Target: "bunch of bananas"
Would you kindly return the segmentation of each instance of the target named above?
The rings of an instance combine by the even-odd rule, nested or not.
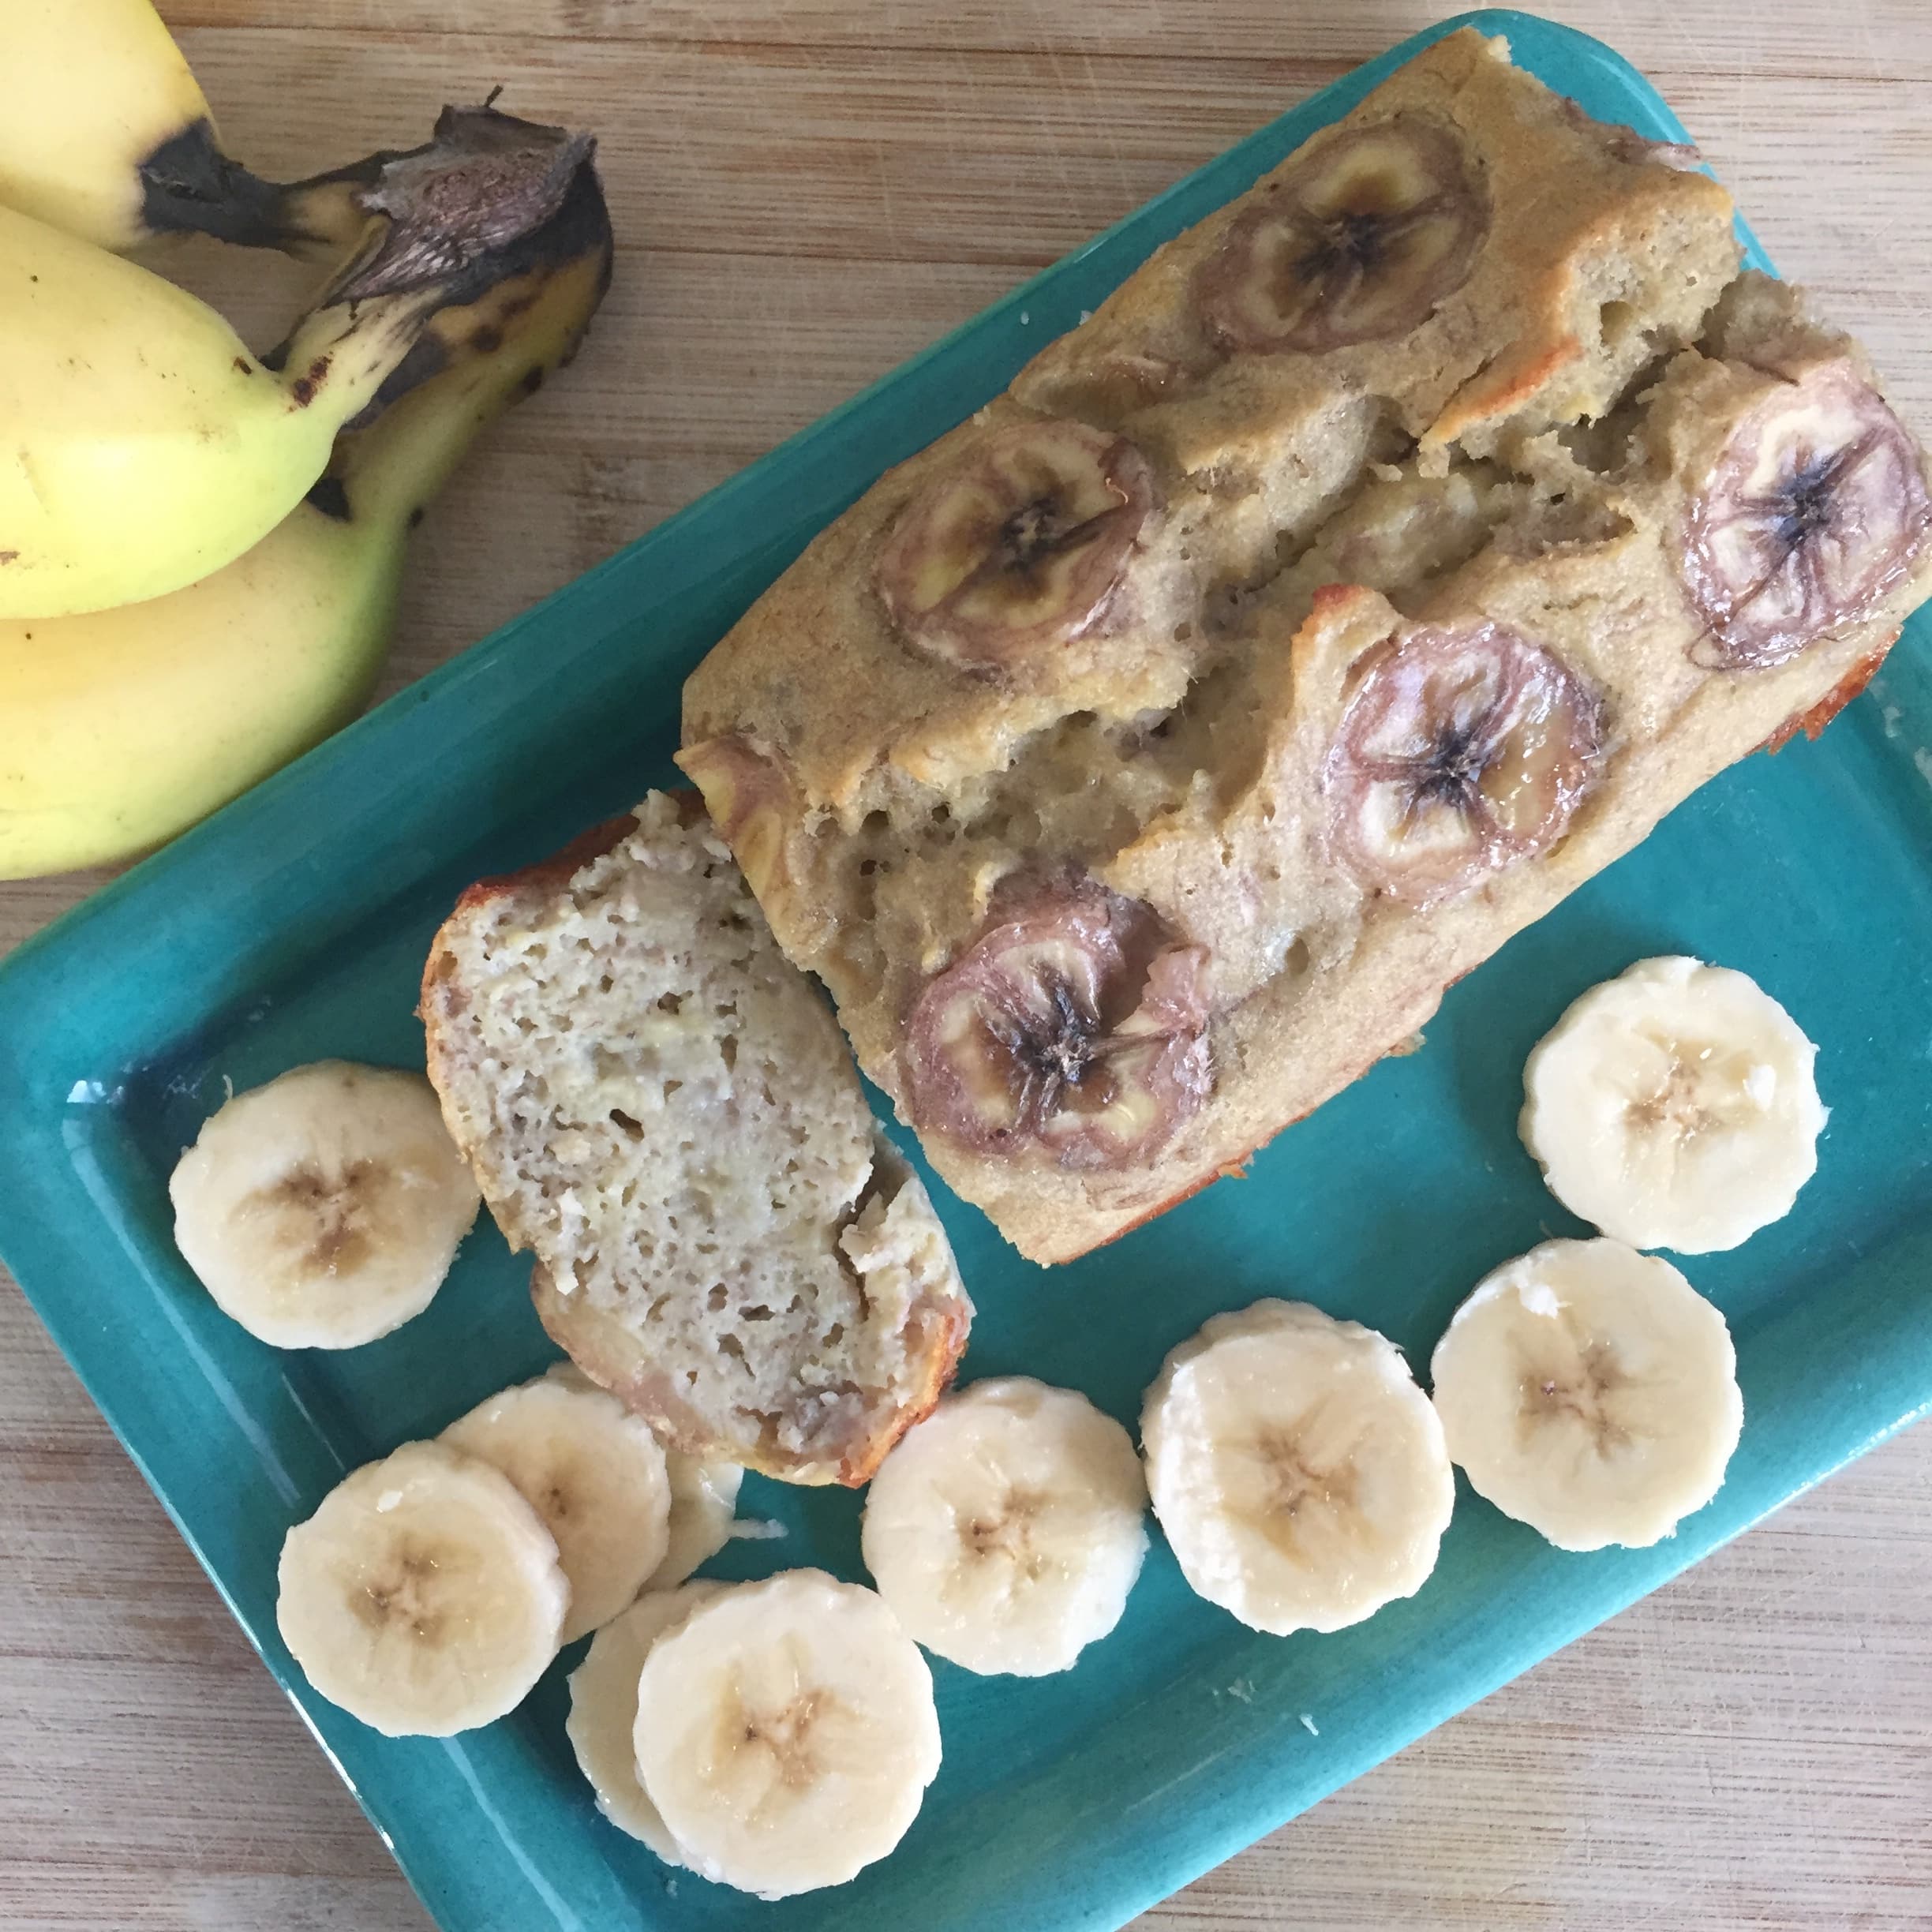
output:
[[[444,110],[430,142],[290,185],[263,181],[224,155],[199,87],[148,0],[4,0],[0,55],[21,110],[0,120],[0,878],[28,877],[122,858],[163,842],[341,726],[366,702],[392,631],[407,530],[482,426],[572,354],[608,283],[612,238],[588,139],[481,108]],[[328,278],[282,345],[257,356],[213,309],[125,254],[185,230],[331,260]]]

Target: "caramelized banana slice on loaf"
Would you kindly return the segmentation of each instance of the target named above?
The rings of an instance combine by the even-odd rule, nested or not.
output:
[[[1932,507],[1916,446],[1895,414],[1852,366],[1837,362],[1818,368],[1769,395],[1735,429],[1710,479],[1690,505],[1683,539],[1683,579],[1692,602],[1709,627],[1705,653],[1716,665],[1746,669],[1782,663],[1819,637],[1862,618],[1910,571],[1932,526]]]
[[[994,674],[1089,630],[1101,621],[1125,576],[1136,540],[1156,504],[1156,486],[1145,460],[1125,440],[1069,422],[1046,421],[998,431],[908,504],[879,558],[876,582],[893,621],[921,650],[968,669]]]
[[[1200,1105],[1212,1083],[1204,1011],[1198,987],[1200,949],[1169,944],[1149,910],[1086,882],[1012,896],[998,921],[924,989],[907,1023],[904,1061],[907,1103],[916,1122],[982,1151],[1076,1169],[1128,1166],[1157,1151]]]
[[[1454,130],[1413,114],[1400,114],[1380,125],[1335,135],[1267,182],[1202,269],[1197,284],[1201,312],[1211,335],[1230,349],[1313,352],[1406,333],[1467,279],[1489,227],[1490,210],[1479,174]]]
[[[1414,628],[1372,651],[1321,775],[1335,848],[1351,871],[1373,889],[1420,905],[1466,889],[1485,875],[1547,849],[1563,833],[1581,796],[1601,770],[1603,736],[1598,701],[1552,653],[1509,628],[1485,622],[1453,628]]]

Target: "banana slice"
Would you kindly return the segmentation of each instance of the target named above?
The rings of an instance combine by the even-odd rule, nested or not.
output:
[[[514,1485],[489,1464],[439,1443],[414,1443],[354,1472],[328,1495],[313,1517],[289,1530],[279,1559],[277,1623],[284,1642],[317,1692],[388,1735],[447,1735],[492,1721],[510,1712],[537,1682],[557,1649],[571,1593],[552,1536]]]
[[[1331,135],[1286,165],[1230,227],[1222,248],[1203,265],[1196,289],[1208,331],[1230,349],[1316,352],[1406,334],[1419,325],[1470,277],[1488,232],[1491,210],[1481,175],[1458,132],[1445,123],[1401,114],[1382,123]]]
[[[1579,997],[1530,1055],[1520,1132],[1552,1190],[1573,1212],[1630,1246],[1696,1254],[1731,1249],[1788,1212],[1817,1166],[1816,1142],[1829,1118],[1814,1085],[1815,1048],[1781,1006],[1743,973],[1676,955],[1643,960]]]
[[[732,1540],[738,1495],[745,1471],[739,1465],[706,1461],[674,1451],[665,1452],[670,1499],[668,1541],[665,1556],[647,1581],[648,1589],[661,1591],[682,1582]]]
[[[1190,1586],[1253,1628],[1279,1635],[1303,1629],[1330,1632],[1363,1620],[1392,1600],[1413,1595],[1430,1574],[1454,1503],[1454,1480],[1440,1423],[1395,1346],[1376,1332],[1305,1305],[1267,1298],[1241,1312],[1217,1316],[1171,1353],[1146,1399],[1141,1430],[1153,1507]]]
[[[1581,800],[1601,774],[1604,752],[1601,707],[1593,693],[1548,650],[1511,629],[1485,621],[1452,627],[1413,627],[1372,649],[1357,668],[1360,680],[1322,770],[1333,844],[1364,884],[1397,899],[1425,905],[1467,890],[1493,873],[1548,849],[1563,834]]]
[[[650,1649],[640,1676],[635,1747],[641,1782],[687,1862],[706,1878],[773,1900],[843,1882],[893,1850],[911,1825],[941,1760],[940,1738],[930,1672],[920,1653],[876,1594],[814,1570],[797,1570],[730,1590],[702,1605]]]
[[[969,671],[987,674],[1037,664],[1101,621],[1127,575],[1140,534],[1157,507],[1158,491],[1148,462],[1130,442],[1074,422],[1045,419],[992,433],[909,504],[879,556],[875,583],[889,615],[906,637],[932,656]]]
[[[350,1348],[385,1335],[429,1305],[480,1206],[478,1188],[445,1129],[433,1091],[421,1075],[328,1060],[299,1068],[228,1101],[207,1122],[170,1178],[178,1248],[222,1309],[261,1340],[282,1348]]]
[[[664,1592],[682,1582],[731,1540],[737,1499],[745,1470],[739,1464],[706,1461],[668,1450],[664,1456],[670,1493],[667,1545],[662,1561],[645,1581],[647,1592]],[[575,1363],[567,1361],[554,1364],[547,1372],[547,1379],[593,1392],[604,1393]]]
[[[1743,1414],[1732,1340],[1723,1316],[1668,1263],[1610,1240],[1551,1241],[1491,1273],[1459,1309],[1431,1360],[1433,1396],[1451,1455],[1481,1496],[1566,1551],[1652,1545],[1716,1495],[1740,1434]]]
[[[1709,626],[1698,654],[1717,668],[1751,670],[1786,661],[1819,637],[1860,620],[1911,570],[1932,533],[1932,507],[1919,454],[1910,433],[1856,369],[1834,361],[1778,388],[1737,425],[1704,489],[1691,505],[1683,534],[1680,568],[1690,600]]]
[[[676,755],[677,764],[703,795],[706,814],[726,841],[746,882],[762,904],[769,904],[772,894],[790,881],[786,848],[792,829],[806,815],[793,777],[781,752],[743,733],[734,732],[684,747]]]
[[[1017,1376],[984,1381],[945,1401],[896,1446],[870,1485],[862,1526],[863,1556],[886,1602],[908,1634],[933,1652],[975,1673],[1039,1676],[1070,1668],[1082,1648],[1109,1633],[1118,1621],[1145,1556],[1146,1484],[1128,1432],[1079,1394]]]
[[[616,1826],[642,1842],[666,1864],[683,1867],[688,1863],[638,1780],[634,1733],[638,1713],[639,1677],[647,1654],[657,1639],[728,1586],[704,1580],[646,1593],[597,1632],[582,1661],[568,1679],[571,1705],[565,1727],[580,1768],[592,1787],[599,1810]]]
[[[1108,892],[1091,881],[1022,889],[1005,900],[980,937],[923,988],[908,1018],[902,1054],[908,1114],[921,1129],[1013,1161],[1082,1170],[1144,1165],[1162,1150],[1210,1092],[1214,1075],[1201,981],[1204,949],[1174,944],[1150,907]]]
[[[567,1643],[600,1626],[630,1604],[663,1561],[668,1548],[670,1492],[665,1454],[646,1424],[612,1396],[593,1387],[576,1387],[545,1377],[500,1392],[447,1427],[440,1440],[500,1469],[540,1514],[556,1542],[572,1597],[561,1640]]]

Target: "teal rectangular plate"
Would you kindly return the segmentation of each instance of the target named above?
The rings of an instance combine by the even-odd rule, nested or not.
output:
[[[1819,1173],[1791,1217],[1737,1252],[1688,1265],[1733,1325],[1749,1420],[1726,1486],[1673,1540],[1646,1552],[1562,1555],[1462,1490],[1436,1572],[1419,1595],[1338,1636],[1257,1636],[1190,1594],[1159,1540],[1121,1627],[1057,1679],[979,1679],[936,1665],[945,1764],[903,1846],[848,1888],[766,1906],[667,1870],[597,1816],[563,1735],[564,1658],[511,1719],[448,1742],[382,1739],[310,1692],[276,1634],[274,1571],[281,1537],[350,1467],[425,1433],[552,1354],[528,1306],[526,1267],[481,1226],[431,1310],[388,1340],[344,1355],[275,1353],[219,1315],[171,1246],[167,1174],[223,1094],[325,1054],[419,1066],[416,979],[431,931],[467,881],[527,862],[669,780],[682,676],[812,535],[881,473],[974,409],[1168,238],[1228,199],[1453,22],[1446,22],[1328,88],[618,556],[99,893],[0,966],[0,1252],[275,1674],[447,1932],[691,1932],[1113,1928],[1660,1583],[1932,1402],[1932,792],[1912,753],[1932,741],[1932,676],[1922,626],[1892,656],[1882,695],[1859,701],[1821,742],[1746,761],[1673,814],[1657,833],[1450,994],[1421,1054],[1386,1062],[1260,1156],[1248,1181],[1217,1187],[1116,1246],[1050,1273],[1021,1262],[975,1212],[934,1189],[980,1312],[965,1374],[1024,1371],[1083,1390],[1129,1424],[1165,1351],[1213,1312],[1281,1294],[1376,1325],[1422,1361],[1458,1301],[1488,1268],[1571,1222],[1545,1193],[1513,1131],[1525,1054],[1575,993],[1645,954],[1684,950],[1752,973],[1819,1039],[1821,1086],[1834,1110]],[[1467,16],[1508,38],[1522,64],[1597,114],[1672,140],[1683,130],[1640,76],[1601,44],[1530,16]],[[714,1567],[740,1576],[809,1562],[857,1578],[859,1498],[750,1479],[742,1510],[784,1524],[784,1541],[735,1544]]]

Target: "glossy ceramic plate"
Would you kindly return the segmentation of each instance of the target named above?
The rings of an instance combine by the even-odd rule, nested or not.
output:
[[[1820,1040],[1819,1079],[1833,1114],[1818,1175],[1786,1222],[1687,1271],[1732,1320],[1749,1419],[1726,1488],[1671,1541],[1647,1552],[1564,1556],[1462,1491],[1437,1572],[1418,1596],[1339,1636],[1266,1638],[1191,1596],[1159,1540],[1121,1627],[1060,1678],[983,1680],[935,1665],[946,1759],[918,1822],[897,1854],[844,1889],[764,1906],[666,1868],[597,1816],[564,1737],[564,1659],[513,1718],[450,1742],[385,1740],[313,1695],[276,1635],[274,1571],[281,1538],[348,1468],[423,1434],[550,1357],[515,1263],[485,1221],[431,1310],[384,1342],[346,1354],[276,1354],[219,1314],[170,1245],[167,1173],[223,1094],[325,1054],[419,1066],[416,980],[430,933],[466,882],[522,863],[667,781],[684,672],[810,537],[885,468],[968,413],[1168,237],[1232,196],[1416,50],[1419,39],[1329,88],[611,561],[99,894],[0,968],[0,1245],[42,1316],[434,1914],[448,1930],[925,1927],[925,1932],[1114,1926],[1638,1597],[1926,1407],[1932,1394],[1932,1021],[1923,997],[1932,934],[1932,677],[1923,631],[1821,743],[1746,761],[1672,815],[1657,834],[1452,992],[1417,1056],[1387,1061],[1224,1184],[1114,1247],[1051,1273],[1021,1262],[978,1215],[934,1188],[979,1310],[966,1375],[1023,1371],[1082,1389],[1128,1422],[1167,1349],[1211,1313],[1268,1294],[1301,1297],[1391,1333],[1418,1363],[1479,1275],[1569,1222],[1541,1185],[1513,1129],[1526,1052],[1576,992],[1646,953],[1685,950],[1746,969]],[[1510,37],[1519,61],[1599,115],[1679,140],[1679,124],[1635,72],[1595,42],[1526,16],[1470,16]],[[741,1509],[784,1524],[784,1541],[736,1544],[713,1568],[739,1575],[809,1562],[857,1577],[859,1499],[750,1479]]]

